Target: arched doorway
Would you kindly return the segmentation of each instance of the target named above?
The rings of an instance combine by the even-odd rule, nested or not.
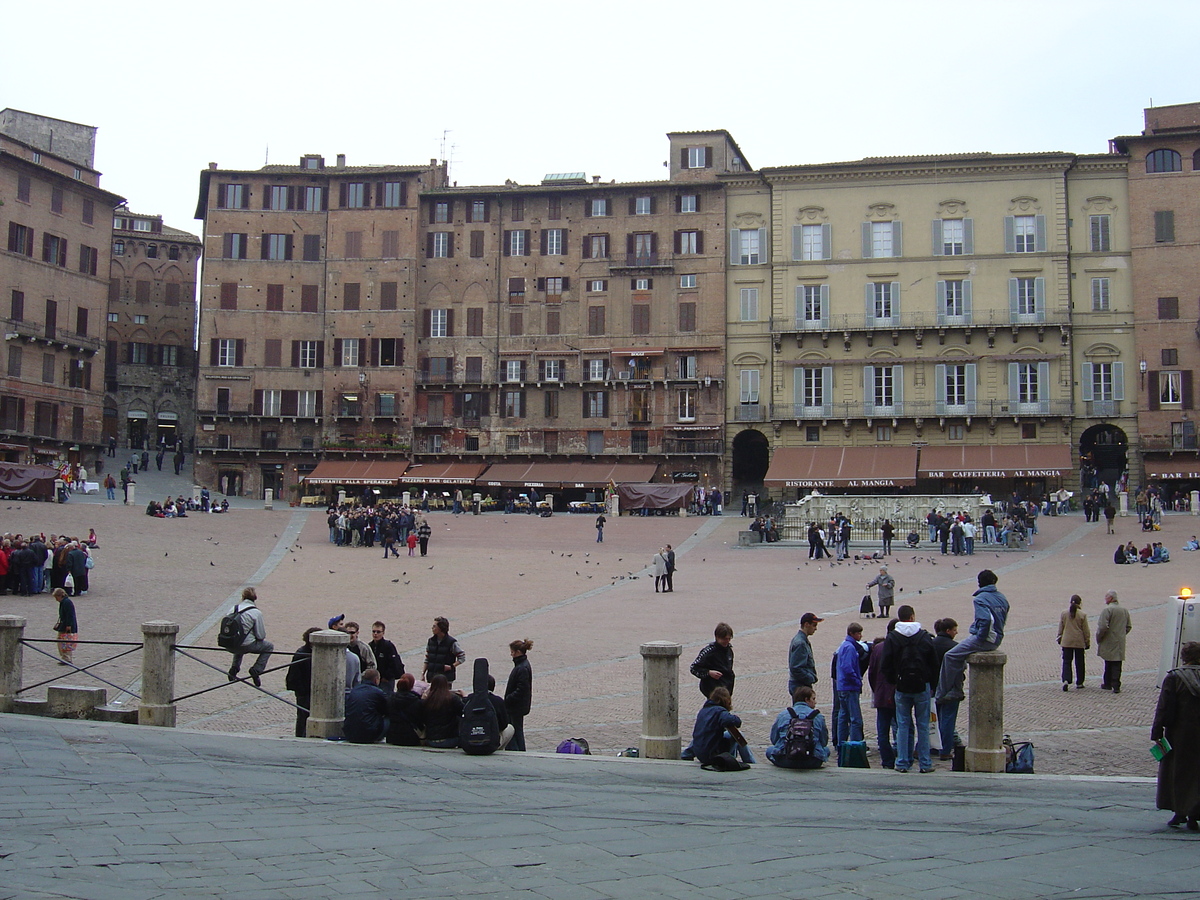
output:
[[[1107,422],[1090,427],[1081,435],[1079,447],[1081,466],[1091,467],[1094,471],[1097,483],[1103,482],[1115,487],[1117,481],[1127,470],[1127,460],[1128,440],[1123,430]],[[1086,476],[1084,482],[1085,490],[1089,485]]]
[[[731,470],[732,486],[732,499],[740,504],[742,490],[761,491],[764,479],[769,467],[770,449],[766,436],[754,429],[745,429],[734,438]]]

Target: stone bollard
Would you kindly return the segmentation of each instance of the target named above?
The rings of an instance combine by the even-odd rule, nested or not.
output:
[[[339,509],[346,504],[347,494],[345,490],[339,490],[337,493],[337,500],[336,504]]]
[[[26,624],[25,617],[4,614],[0,619],[0,713],[11,712],[22,685],[23,671],[23,646],[21,642]]]
[[[1190,508],[1192,516],[1196,516],[1200,515],[1200,491],[1190,491]]]
[[[273,489],[266,489],[264,493],[264,510],[273,510],[274,493]]]
[[[153,621],[142,624],[143,643],[142,694],[138,709],[138,724],[163,727],[176,727],[176,709],[172,701],[175,687],[175,666],[174,647],[179,629],[179,624],[163,621]]]
[[[967,658],[970,669],[969,702],[969,732],[965,760],[967,772],[1004,772],[1006,759],[1002,743],[1004,733],[1003,718],[1004,670],[1007,659],[1005,652],[975,652]]]
[[[311,680],[310,714],[307,723],[306,737],[330,738],[342,736],[345,713],[346,650],[350,641],[349,635],[343,631],[321,630],[312,634],[309,639],[313,649]]]
[[[125,501],[126,505],[136,505],[136,483],[130,482],[127,487],[127,498]]]
[[[655,641],[642,644],[640,650],[643,660],[643,723],[640,741],[640,754],[642,758],[665,759],[678,759],[682,750],[678,724],[679,692],[678,660],[682,653],[682,645],[674,642]]]
[[[1119,516],[1126,517],[1129,515],[1129,496],[1127,491],[1123,491],[1119,493]]]

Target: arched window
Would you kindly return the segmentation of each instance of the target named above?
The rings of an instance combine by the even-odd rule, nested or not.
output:
[[[1197,150],[1193,156],[1193,171],[1200,171],[1200,150]]]
[[[1177,151],[1170,149],[1157,149],[1148,154],[1146,158],[1146,173],[1155,173],[1176,172],[1182,170],[1181,156]]]

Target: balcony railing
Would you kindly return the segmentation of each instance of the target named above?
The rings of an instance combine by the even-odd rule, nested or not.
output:
[[[1100,417],[1105,418],[1121,416],[1121,410],[1122,402],[1114,400],[1093,400],[1084,402],[1085,411],[1084,414],[1087,417]]]
[[[1069,400],[1051,400],[1032,403],[1015,403],[1005,400],[984,400],[959,405],[932,401],[904,401],[885,406],[861,401],[835,403],[812,406],[801,404],[773,404],[771,408],[772,420],[872,419],[986,416],[990,418],[1002,417],[1033,416],[1070,417],[1073,413],[1073,403]]]
[[[610,261],[610,269],[640,269],[673,268],[673,258],[671,254],[655,252],[644,252],[642,253],[628,253],[619,255]]]
[[[724,441],[715,439],[701,440],[691,440],[664,438],[662,442],[662,453],[672,455],[706,455],[719,456],[724,454]]]
[[[636,410],[627,412],[627,420],[629,424],[648,425],[652,422],[652,417],[650,411],[640,410]]]
[[[1066,324],[1069,320],[1068,310],[1048,310],[1035,314],[1013,316],[1009,309],[993,309],[974,310],[966,315],[952,316],[930,310],[904,311],[887,318],[868,316],[864,313],[830,315],[820,319],[807,319],[804,315],[773,318],[771,322],[772,331],[776,333],[842,331],[884,329],[913,329],[963,327],[1014,327],[1050,324]]]
[[[1142,435],[1140,442],[1143,450],[1165,451],[1178,450],[1196,451],[1199,447],[1196,433],[1183,434],[1179,433],[1170,435]]]
[[[734,421],[739,422],[761,422],[766,420],[767,406],[763,404],[739,404],[734,410]]]

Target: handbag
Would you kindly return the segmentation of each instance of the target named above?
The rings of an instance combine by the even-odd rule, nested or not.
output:
[[[931,751],[936,751],[940,754],[943,751],[940,733],[938,718],[936,710],[931,708],[930,712],[929,735],[929,746]]]
[[[94,560],[92,556],[88,555],[85,561],[85,565],[86,569],[90,570],[94,568]]]

